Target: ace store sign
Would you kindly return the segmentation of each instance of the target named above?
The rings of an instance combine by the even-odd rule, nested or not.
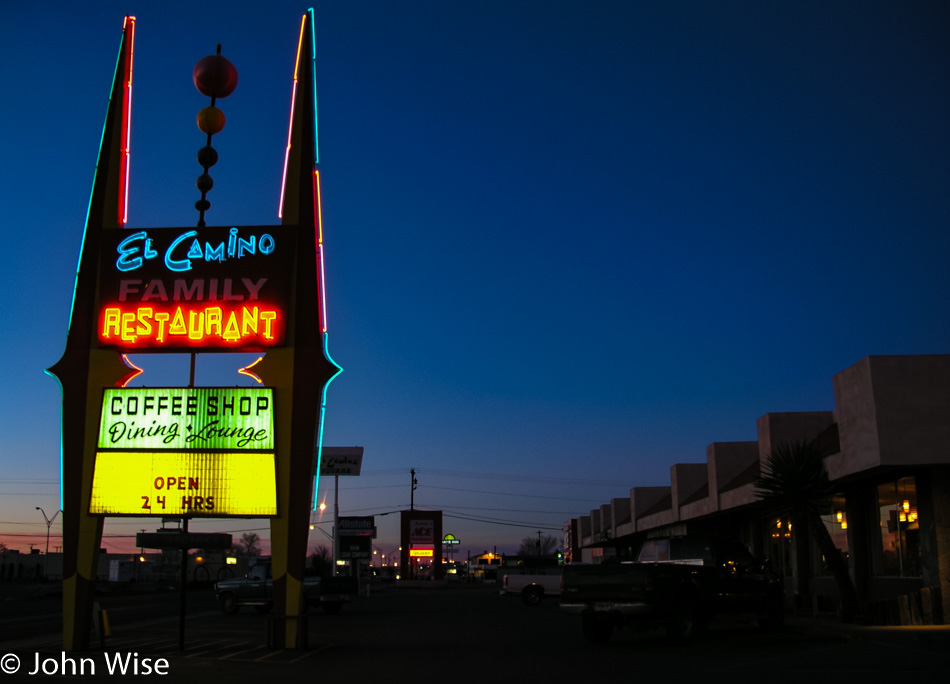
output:
[[[424,520],[416,519],[411,522],[410,535],[410,544],[432,544],[434,541],[434,520]]]

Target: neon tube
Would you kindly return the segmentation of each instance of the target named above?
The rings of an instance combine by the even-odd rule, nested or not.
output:
[[[283,211],[286,188],[287,176],[293,129],[293,124],[296,101],[298,78],[298,69],[307,15],[303,15],[301,19],[300,32],[298,39],[298,47],[295,62],[294,74],[290,112],[290,117],[282,178],[281,189],[278,212],[278,218],[283,218]]]
[[[316,34],[315,13],[313,7],[308,10],[311,20],[311,51],[310,55],[312,67],[311,69],[312,79],[313,104],[314,118],[313,116],[314,136],[314,159],[315,165],[319,163],[318,127],[317,106],[316,56]]]
[[[322,206],[320,186],[319,171],[315,170],[313,176],[315,203],[315,220],[317,228],[317,255],[319,276],[318,294],[320,305],[320,327],[322,333],[326,333],[328,329],[327,324],[327,315],[325,287],[324,249],[323,242],[322,219]]]
[[[263,360],[263,357],[258,357],[254,362],[242,368],[238,369],[238,373],[244,375],[253,379],[259,384],[263,384],[263,379],[251,370],[259,363]]]
[[[125,22],[124,28],[129,34],[128,39],[125,44],[126,54],[125,67],[122,75],[123,79],[123,90],[121,144],[120,177],[119,185],[118,214],[117,218],[119,225],[124,226],[128,219],[128,192],[130,169],[131,124],[132,78],[133,72],[134,41],[135,17],[127,16]]]
[[[130,368],[131,372],[119,380],[116,384],[117,387],[124,388],[128,386],[129,382],[136,377],[144,373],[144,369],[137,366],[130,360],[127,354],[121,354],[120,356],[124,364]]]
[[[319,486],[320,472],[325,421],[327,389],[332,382],[343,370],[331,357],[328,351],[328,336],[325,332],[322,336],[324,352],[326,357],[337,370],[327,381],[324,386],[321,398],[320,409],[318,420],[318,426],[317,445],[313,493],[313,511],[318,509],[317,499]]]

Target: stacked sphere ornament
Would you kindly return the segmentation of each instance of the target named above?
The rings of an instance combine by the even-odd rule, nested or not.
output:
[[[200,110],[196,119],[198,128],[207,135],[206,145],[198,151],[197,159],[204,172],[197,178],[196,185],[201,193],[201,199],[194,204],[200,215],[198,227],[205,226],[204,214],[211,206],[205,195],[213,188],[213,180],[207,171],[218,162],[218,152],[211,146],[212,136],[224,129],[226,118],[222,111],[216,107],[216,99],[227,97],[235,90],[238,80],[237,70],[230,61],[221,55],[221,46],[219,43],[216,54],[203,57],[196,65],[193,72],[193,82],[200,93],[211,98],[210,105]]]

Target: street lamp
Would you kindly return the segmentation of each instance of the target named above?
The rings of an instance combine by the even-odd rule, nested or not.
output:
[[[46,555],[44,576],[47,580],[49,579],[48,566],[49,558],[48,560],[50,529],[53,522],[62,510],[57,510],[51,518],[49,518],[42,507],[37,506],[35,510],[40,510],[47,525],[46,550]]]

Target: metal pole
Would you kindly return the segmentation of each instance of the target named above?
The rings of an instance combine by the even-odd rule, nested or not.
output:
[[[185,646],[185,631],[186,597],[187,565],[188,548],[181,548],[181,580],[180,603],[179,636],[179,649],[184,652]],[[182,529],[186,535],[188,531],[188,519],[186,516],[183,520]]]
[[[334,502],[334,524],[333,545],[334,549],[333,558],[333,570],[332,575],[337,575],[337,570],[338,566],[337,562],[339,558],[339,534],[338,530],[339,518],[339,475],[335,475]]]
[[[48,565],[49,542],[51,525],[55,519],[62,510],[58,510],[54,514],[52,518],[48,518],[43,507],[36,506],[36,510],[40,510],[47,525],[46,546],[45,568],[44,573],[44,579],[49,580]]]

